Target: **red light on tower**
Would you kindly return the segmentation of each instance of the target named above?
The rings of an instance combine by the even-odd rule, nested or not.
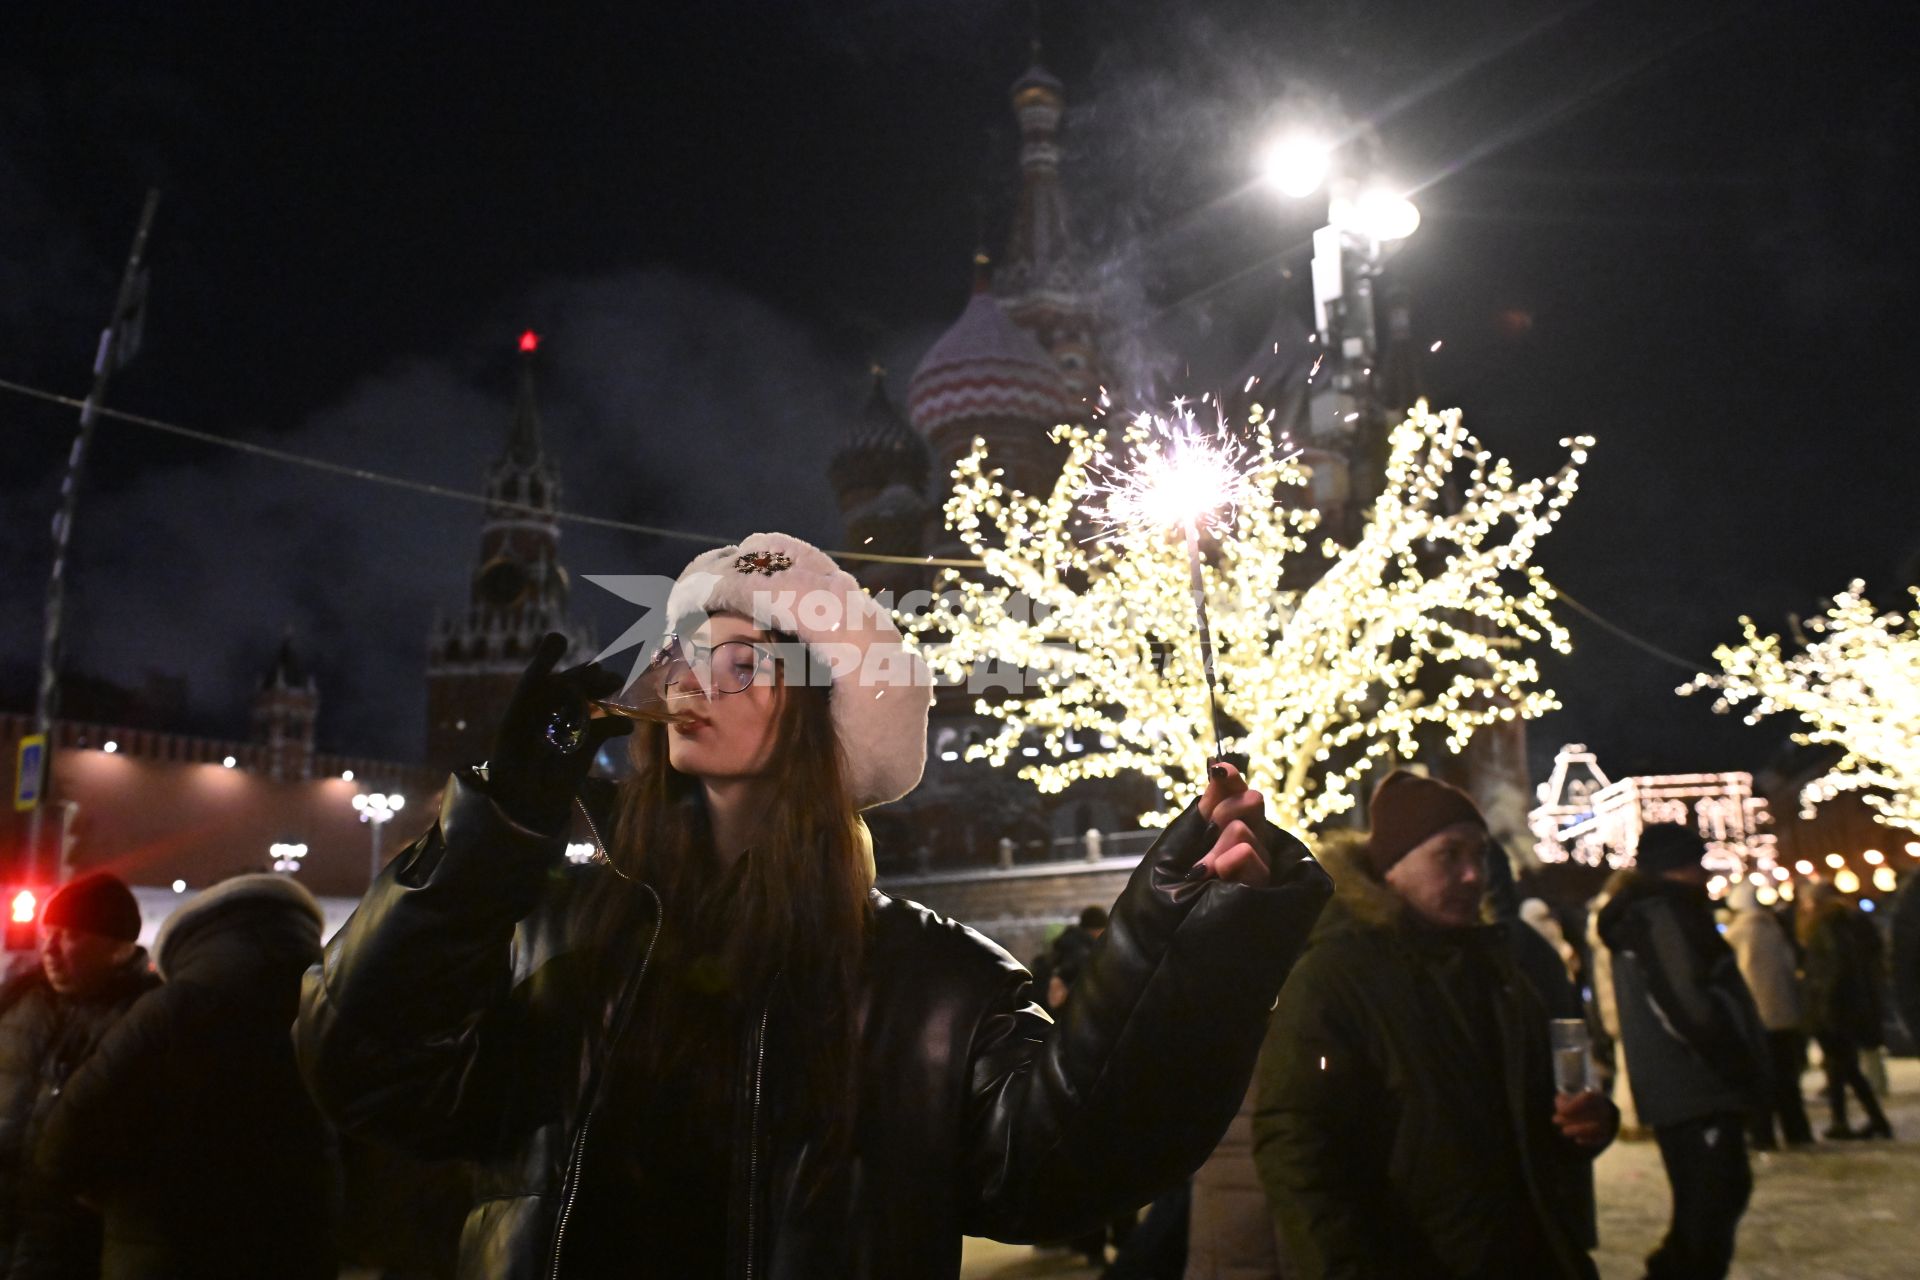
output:
[[[532,353],[537,350],[540,340],[537,334],[529,328],[520,335],[518,346],[521,353]]]

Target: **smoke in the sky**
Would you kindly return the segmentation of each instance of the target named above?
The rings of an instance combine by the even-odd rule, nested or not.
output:
[[[323,738],[331,745],[408,757],[418,752],[424,718],[423,672],[428,631],[436,609],[460,607],[478,547],[480,507],[220,452],[153,468],[119,492],[90,494],[81,518],[71,625],[75,666],[138,689],[147,670],[188,676],[191,703],[208,721],[239,732],[247,696],[286,627],[320,671]],[[863,392],[860,366],[824,352],[803,324],[729,288],[663,270],[544,284],[525,299],[518,313],[546,318],[538,378],[547,449],[562,472],[566,507],[591,514],[730,537],[774,527],[832,546],[838,523],[824,468]],[[364,379],[339,401],[272,442],[277,447],[417,480],[478,491],[510,421],[514,381],[512,331],[504,329],[455,361],[409,361]],[[574,574],[676,572],[701,546],[569,525],[562,530],[562,560]],[[37,612],[19,609],[3,623],[8,653],[33,652]],[[615,602],[582,588],[574,598],[607,636],[623,625]],[[22,599],[45,552],[35,544],[8,566],[10,593]],[[97,439],[96,465],[110,468],[127,427],[108,425]]]

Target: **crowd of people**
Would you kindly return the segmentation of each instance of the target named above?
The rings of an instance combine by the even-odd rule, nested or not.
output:
[[[1644,1264],[1648,1279],[1726,1276],[1752,1187],[1749,1151],[1804,1150],[1816,1142],[1801,1093],[1810,1040],[1819,1047],[1832,1119],[1821,1138],[1846,1143],[1893,1137],[1872,1073],[1888,1017],[1885,956],[1878,928],[1846,896],[1817,880],[1785,916],[1763,908],[1751,886],[1736,886],[1722,908],[1710,899],[1706,844],[1692,827],[1659,823],[1643,829],[1634,868],[1616,873],[1592,902],[1581,948],[1543,900],[1516,901],[1509,863],[1466,795],[1435,780],[1396,772],[1373,795],[1371,831],[1324,836],[1317,851],[1337,890],[1280,995],[1252,1087],[1226,1138],[1186,1188],[1179,1245],[1145,1261],[1123,1249],[1104,1276],[1236,1280],[1258,1277],[1593,1277],[1596,1216],[1591,1160],[1623,1133],[1656,1142],[1671,1190],[1671,1226]],[[1577,1027],[1591,1087],[1557,1077],[1548,1026],[1556,1021]],[[1849,1100],[1859,1102],[1865,1126],[1849,1124]]]
[[[1594,1159],[1627,1128],[1656,1140],[1672,1189],[1672,1221],[1645,1274],[1706,1280],[1726,1274],[1751,1186],[1748,1149],[1813,1142],[1798,1087],[1810,1036],[1825,1066],[1834,1141],[1892,1136],[1871,1077],[1886,1015],[1879,936],[1845,898],[1816,886],[1791,927],[1738,893],[1723,937],[1697,832],[1655,825],[1574,932],[1542,901],[1519,902],[1509,863],[1465,793],[1413,771],[1391,772],[1371,795],[1368,830],[1323,836],[1317,856],[1266,820],[1263,799],[1227,761],[1169,825],[1111,907],[1086,910],[1028,970],[979,934],[877,889],[862,810],[910,791],[923,770],[931,680],[879,605],[819,550],[781,534],[697,557],[668,604],[678,626],[648,672],[679,711],[644,724],[594,711],[621,683],[592,665],[558,671],[561,636],[540,645],[506,711],[489,761],[455,775],[435,827],[395,857],[324,952],[319,906],[287,875],[237,876],[181,905],[143,951],[139,907],[126,885],[104,872],[76,878],[46,905],[39,962],[0,986],[0,1280],[331,1278],[346,1264],[391,1276],[955,1277],[969,1233],[1078,1251],[1111,1279],[1297,1277],[1595,1277]],[[779,654],[824,644],[865,650],[824,685],[793,678]],[[588,776],[601,745],[629,732],[635,773],[617,786]],[[563,856],[576,818],[597,846],[585,865]],[[875,688],[856,675],[878,668],[907,674]]]
[[[45,906],[39,962],[0,985],[0,1275],[10,1280],[155,1280],[167,1277],[286,1277],[290,1280],[328,1280],[338,1274],[333,1235],[339,1183],[334,1138],[299,1076],[290,1035],[304,972],[320,960],[323,915],[313,897],[285,875],[239,875],[197,896],[167,918],[149,951],[137,945],[143,921],[131,889],[109,873],[94,873],[72,880]]]

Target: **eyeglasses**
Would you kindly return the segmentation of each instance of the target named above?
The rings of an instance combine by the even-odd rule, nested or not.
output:
[[[690,675],[698,685],[711,693],[728,694],[744,692],[774,668],[774,654],[766,648],[751,641],[733,640],[710,646],[686,642],[676,635],[668,635],[650,662],[648,672],[659,676],[662,687],[672,687]]]

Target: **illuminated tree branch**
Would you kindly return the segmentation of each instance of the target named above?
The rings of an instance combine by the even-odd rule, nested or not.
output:
[[[1257,412],[1243,434],[1251,480],[1242,501],[1217,521],[1203,576],[1215,638],[1221,711],[1232,724],[1225,748],[1245,753],[1278,823],[1304,829],[1352,806],[1355,786],[1389,750],[1412,757],[1420,739],[1437,732],[1455,752],[1484,724],[1537,715],[1558,705],[1523,646],[1540,642],[1567,651],[1568,634],[1552,617],[1553,590],[1531,558],[1570,500],[1592,439],[1564,440],[1570,460],[1550,478],[1521,481],[1462,428],[1458,410],[1432,414],[1423,402],[1392,434],[1384,487],[1355,546],[1314,538],[1320,515],[1305,505],[1307,476]],[[1212,743],[1181,537],[1125,527],[1093,540],[1082,502],[1093,475],[1113,467],[1106,431],[1065,425],[1054,432],[1068,456],[1051,493],[1038,497],[1007,488],[980,441],[957,466],[946,522],[984,566],[983,576],[948,571],[933,609],[902,620],[924,641],[937,672],[964,680],[995,664],[1025,669],[1023,686],[975,703],[1002,726],[967,755],[1002,767],[1022,745],[1042,751],[1019,775],[1050,794],[1081,780],[1138,770],[1167,797],[1189,795],[1202,783]],[[1138,422],[1120,438],[1137,460],[1159,446]]]
[[[1752,701],[1744,716],[1749,725],[1777,712],[1796,716],[1809,727],[1792,735],[1801,744],[1839,747],[1844,753],[1836,764],[1801,790],[1804,813],[1844,792],[1862,791],[1864,802],[1889,824],[1920,832],[1920,611],[1878,613],[1864,595],[1864,583],[1857,580],[1833,600],[1824,617],[1808,620],[1804,628],[1813,637],[1789,658],[1778,635],[1761,636],[1750,618],[1741,617],[1742,642],[1714,650],[1720,674],[1702,674],[1677,691],[1685,695],[1710,688],[1718,693],[1715,710],[1726,711]]]

